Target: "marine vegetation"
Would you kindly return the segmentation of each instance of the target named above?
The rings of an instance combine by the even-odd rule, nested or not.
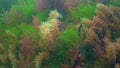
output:
[[[108,0],[74,0],[76,1],[70,0],[50,0],[52,1],[46,0],[16,0],[16,3],[12,0],[9,5],[11,6],[9,7],[2,5],[4,9],[4,10],[0,12],[0,64],[0,68],[120,68],[120,9],[118,2],[120,3],[118,0],[113,1]],[[110,4],[109,2],[114,1]],[[13,3],[14,5],[11,4]]]

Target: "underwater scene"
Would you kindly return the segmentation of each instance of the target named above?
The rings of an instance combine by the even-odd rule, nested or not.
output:
[[[120,0],[0,0],[0,68],[120,68]]]

